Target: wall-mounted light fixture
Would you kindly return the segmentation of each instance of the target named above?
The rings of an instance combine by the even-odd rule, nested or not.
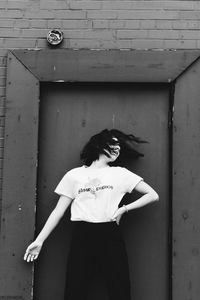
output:
[[[53,29],[49,31],[47,35],[47,40],[50,45],[55,46],[60,45],[63,40],[63,32],[58,29]]]

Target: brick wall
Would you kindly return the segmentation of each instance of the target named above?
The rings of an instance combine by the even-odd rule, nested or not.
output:
[[[49,29],[56,28],[60,28],[64,34],[64,41],[61,47],[64,48],[127,49],[182,49],[187,48],[196,49],[200,47],[200,1],[127,1],[123,0],[99,1],[92,0],[88,1],[71,0],[59,1],[37,0],[31,1],[25,0],[21,1],[17,0],[1,0],[0,3],[0,179],[2,175],[3,141],[5,111],[5,100],[6,92],[5,88],[6,76],[6,57],[8,49],[21,48],[31,48],[35,49],[48,47],[46,41],[46,35]]]

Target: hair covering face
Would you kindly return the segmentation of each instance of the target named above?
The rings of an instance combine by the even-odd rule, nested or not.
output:
[[[144,155],[136,150],[135,147],[138,144],[142,143],[146,143],[146,141],[140,139],[132,134],[126,134],[120,130],[114,129],[109,130],[104,128],[99,134],[93,135],[84,147],[82,151],[80,156],[84,163],[88,166],[94,161],[98,159],[100,154],[104,154],[109,157],[109,153],[112,153],[112,151],[115,151],[115,146],[120,146],[120,154],[116,161],[120,162],[129,158],[137,158]]]

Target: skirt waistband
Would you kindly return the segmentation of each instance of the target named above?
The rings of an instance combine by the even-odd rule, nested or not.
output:
[[[94,227],[116,227],[116,226],[118,227],[117,223],[115,221],[109,222],[95,222],[79,221],[71,221],[73,225],[73,226],[77,227],[76,226]]]

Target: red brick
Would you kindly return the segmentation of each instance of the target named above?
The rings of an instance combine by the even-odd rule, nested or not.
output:
[[[3,164],[3,160],[1,156],[0,161],[0,165],[1,173],[2,175]],[[3,135],[4,133],[4,127],[3,129]],[[0,131],[1,131],[1,130],[0,129]]]
[[[5,41],[5,38],[1,39],[0,40],[0,47],[1,49],[5,49],[4,45]],[[0,58],[0,66],[3,66],[2,62],[2,58]]]
[[[38,9],[30,11],[25,11],[24,14],[24,18],[31,19],[53,19],[54,17],[54,11],[42,10],[36,10]]]
[[[5,38],[0,38],[0,48],[4,48],[4,44]],[[1,67],[2,65],[0,63],[0,65]],[[1,62],[1,58],[0,61]]]
[[[109,28],[109,20],[92,20],[92,27],[98,29],[105,29]]]
[[[6,52],[5,48],[4,44],[5,46],[5,38],[0,38],[0,46],[1,50],[5,50]],[[0,67],[5,66],[6,66],[6,62],[7,64],[6,59],[6,58],[3,58],[1,56],[0,61]],[[4,59],[5,59],[5,63],[4,60]]]
[[[0,67],[0,76],[6,76],[6,68],[4,67]]]
[[[140,20],[139,23],[140,29],[156,29],[156,20]],[[131,21],[127,21],[128,24],[130,22],[131,24]]]
[[[85,9],[89,10],[100,9],[102,8],[102,2],[100,1],[70,1],[69,4],[69,8],[72,9]]]
[[[0,178],[4,177],[3,176],[3,170],[4,169],[0,168]]]
[[[63,20],[62,23],[62,28],[65,29],[82,29],[86,28],[87,29],[92,28],[92,21],[90,20]]]
[[[166,20],[155,20],[156,25],[156,29],[172,29],[172,22],[174,21]]]
[[[61,20],[48,20],[48,23],[47,28],[52,28],[50,29],[57,28],[61,28],[62,24],[61,26],[62,22]],[[43,28],[45,27],[44,25]]]
[[[99,44],[100,49],[114,49],[118,48],[116,46],[116,40],[106,41],[101,40],[100,39]]]
[[[200,40],[197,40],[196,43],[196,48],[199,49],[200,47]]]
[[[6,8],[9,9],[24,9],[30,6],[30,1],[21,1],[13,0],[15,1],[10,0],[8,1],[7,2]],[[31,1],[32,4],[35,1]]]
[[[5,106],[1,107],[0,108],[0,116],[5,116]]]
[[[115,0],[117,1],[102,1],[102,9],[105,10],[124,10],[135,9],[135,3],[136,5],[135,1],[119,1]]]
[[[40,39],[36,39],[35,44],[36,46],[35,47],[40,49],[41,48],[47,48],[48,46],[47,40],[45,38],[43,39],[38,38]]]
[[[4,43],[4,47],[10,49],[21,48],[25,48],[25,49],[29,48],[33,48],[35,47],[36,39],[26,38],[22,39],[24,38],[19,38],[15,39],[11,38],[7,38]]]
[[[153,10],[157,9],[174,10],[190,10],[194,9],[194,2],[192,1],[117,1],[111,0],[113,1],[102,1],[102,9],[108,9],[108,10],[112,9],[116,9],[125,10],[123,9],[132,10]]]
[[[0,96],[0,106],[5,106],[5,102],[6,100],[5,96]]]
[[[20,29],[12,29],[8,28],[8,29],[5,30],[4,28],[4,30],[0,29],[0,36],[3,37],[19,37],[20,35]]]
[[[125,22],[127,21],[121,20],[95,20],[91,21],[93,22],[93,28],[100,28],[98,29],[102,28],[106,29],[108,28],[113,29],[124,28],[125,26]]]
[[[4,49],[0,49],[0,55],[1,57],[5,57],[6,60],[7,55],[7,51]]]
[[[197,48],[197,41],[195,40],[164,40],[163,48],[168,49],[193,49]]]
[[[22,18],[23,16],[23,12],[19,10],[1,10],[0,13],[0,18],[3,19],[7,19]]]
[[[0,119],[0,126],[3,126],[4,128],[5,124],[5,116],[1,116]],[[1,158],[1,154],[0,156]]]
[[[0,57],[0,67],[3,67],[7,65],[7,58],[5,55],[4,57]],[[2,40],[4,40],[3,38]]]
[[[0,106],[5,106],[5,102],[6,100],[5,96],[0,96]]]
[[[175,20],[177,21],[173,21],[172,24],[173,29],[200,29],[200,21],[198,20],[195,21],[191,20]]]
[[[3,137],[4,135],[4,133],[5,127],[0,127],[0,137]],[[0,158],[0,170],[2,167],[2,163],[1,165],[2,161]]]
[[[5,87],[6,83],[6,79],[4,75],[3,78],[1,75],[0,80],[0,87]]]
[[[0,137],[0,147],[1,149],[4,145],[4,137]]]
[[[101,41],[101,45],[100,45],[102,49],[130,49],[131,47],[132,42],[129,40],[116,40],[114,41]]]
[[[198,1],[193,1],[193,9],[196,10],[200,10],[200,2]]]
[[[118,30],[117,33],[117,39],[141,39],[139,38],[143,39],[148,37],[148,31],[146,30]]]
[[[200,18],[200,11],[179,11],[179,13],[177,19],[185,20],[189,19],[190,20],[199,20]]]
[[[17,28],[29,28],[30,27],[30,23],[29,20],[22,20],[24,19],[21,20],[17,19],[14,24],[14,27]]]
[[[157,39],[177,39],[181,36],[179,36],[179,31],[177,30],[149,30],[148,33],[148,38]]]
[[[114,29],[123,28],[125,27],[126,21],[122,20],[109,20],[109,24],[108,28]]]
[[[36,38],[35,45],[35,49],[45,48],[45,49],[49,47],[49,45],[46,39],[47,38],[38,38],[37,40]],[[62,49],[69,48],[69,41],[68,39],[64,39],[62,43],[59,47],[59,49],[62,48]]]
[[[194,40],[199,40],[200,38],[200,31],[198,30],[180,30],[179,33],[180,33],[179,38],[182,39],[189,40],[187,39]]]
[[[0,148],[0,156],[2,159],[4,154],[4,150],[1,146]],[[1,181],[0,183],[1,185]]]
[[[69,6],[67,2],[68,1],[53,1],[41,0],[40,3],[40,9],[56,10],[65,9],[69,8]]]
[[[97,39],[108,40],[113,39],[113,32],[109,30],[63,30],[63,31],[65,38],[76,39],[88,39],[86,40],[93,39]]]
[[[170,11],[158,10],[152,11],[154,10],[137,10],[133,11],[129,10],[121,10],[123,11],[118,11],[118,18],[121,19],[131,19],[129,20],[136,19],[146,19],[144,20],[153,19],[178,19],[179,15],[179,12],[175,11]]]
[[[26,38],[43,38],[47,36],[48,30],[46,29],[22,29],[21,37]]]
[[[55,18],[56,19],[69,19],[67,20],[74,19],[86,19],[86,12],[84,11],[75,11],[67,10],[63,10],[61,11],[56,11],[54,12]]]
[[[90,40],[84,39],[86,40],[77,39],[73,40],[75,39],[71,39],[69,40],[70,44],[70,48],[81,49],[96,49],[100,48],[100,41],[98,40]]]
[[[132,49],[161,49],[163,48],[163,40],[157,39],[159,40],[141,39],[134,39],[136,40],[132,40]]]
[[[1,0],[0,3],[0,8],[6,8],[7,2],[8,1],[5,1]]]
[[[4,27],[6,27],[4,28],[9,27],[7,28],[12,27],[13,29],[14,25],[14,20],[10,19],[6,20],[5,18],[5,20],[3,19],[1,20],[0,21],[0,28]]]
[[[194,1],[163,1],[165,2],[157,1],[160,2],[160,9],[169,10],[193,10],[194,8]]]
[[[117,19],[118,14],[117,11],[106,11],[100,10],[102,11],[88,11],[87,16],[88,19]]]
[[[30,28],[47,28],[47,24],[49,23],[46,23],[52,21],[50,20],[40,20],[36,19],[38,20],[30,20]]]

